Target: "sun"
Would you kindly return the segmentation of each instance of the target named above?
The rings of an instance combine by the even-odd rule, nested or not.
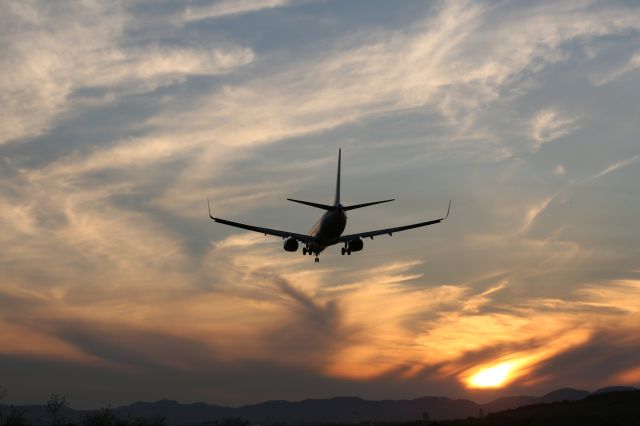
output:
[[[466,380],[469,387],[476,388],[498,388],[506,384],[510,379],[511,374],[515,366],[513,362],[504,362],[494,366],[482,369],[472,375]]]

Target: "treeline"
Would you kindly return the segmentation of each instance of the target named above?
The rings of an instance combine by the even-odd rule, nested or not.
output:
[[[97,410],[77,411],[70,408],[69,400],[64,395],[56,394],[51,395],[44,406],[36,406],[42,411],[42,415],[35,416],[30,412],[33,407],[25,407],[10,405],[5,405],[1,402],[8,396],[6,390],[0,385],[0,426],[170,426],[164,416],[148,417],[133,417],[120,415],[109,406]],[[239,417],[227,417],[203,423],[198,426],[249,426],[249,421]]]
[[[69,408],[69,402],[66,397],[58,394],[52,394],[45,404],[46,419],[38,419],[37,425],[47,424],[51,426],[167,426],[165,419],[161,417],[155,418],[121,418],[109,407],[102,408],[98,410],[88,412],[79,420],[69,419],[67,414],[71,411]],[[34,426],[32,420],[28,417],[26,408],[11,405],[9,406],[0,406],[0,426]],[[6,397],[6,391],[0,387],[0,401]]]
[[[149,419],[145,418],[124,419],[119,417],[108,407],[100,409],[96,412],[88,414],[79,422],[63,420],[51,421],[51,426],[167,426],[166,421],[162,418]],[[6,414],[0,415],[0,425],[5,426],[33,426],[32,422],[26,417],[26,410],[20,407],[10,406]]]

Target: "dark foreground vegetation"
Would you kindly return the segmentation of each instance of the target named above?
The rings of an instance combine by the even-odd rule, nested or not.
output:
[[[168,426],[163,418],[120,418],[109,408],[104,408],[94,412],[86,414],[80,421],[65,420],[64,418],[56,419],[52,419],[47,423],[53,426]],[[5,426],[33,426],[34,422],[27,417],[25,409],[20,407],[10,407],[0,420],[0,425]],[[36,424],[46,423],[40,421]]]
[[[168,426],[163,417],[144,418],[140,417],[136,418],[118,416],[110,407],[90,411],[80,412],[71,410],[66,397],[53,393],[44,407],[34,406],[21,407],[0,405],[0,426],[94,426]],[[0,399],[7,393],[0,388]]]
[[[532,405],[490,414],[482,418],[471,418],[464,420],[453,420],[430,423],[430,426],[548,426],[560,425],[565,426],[640,426],[640,391],[623,391],[592,395],[584,399],[576,401],[567,401]]]
[[[423,419],[418,421],[375,421],[358,421],[346,422],[280,421],[261,416],[262,421],[250,420],[237,416],[232,416],[195,422],[181,416],[173,418],[171,422],[154,410],[146,411],[143,416],[134,416],[129,413],[108,407],[97,410],[78,411],[70,409],[66,398],[55,394],[51,396],[46,405],[14,407],[0,404],[0,426],[162,426],[177,425],[204,426],[285,426],[290,425],[313,426],[482,426],[549,426],[558,425],[569,426],[573,425],[586,426],[640,426],[640,390],[628,390],[619,392],[596,393],[580,400],[540,403],[483,415],[482,409],[476,417],[469,417],[465,419],[430,421],[427,413],[423,413]]]

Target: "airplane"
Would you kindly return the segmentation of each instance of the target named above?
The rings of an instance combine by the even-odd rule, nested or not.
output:
[[[347,206],[342,205],[340,199],[341,175],[341,148],[339,150],[335,197],[333,204],[329,205],[289,198],[287,200],[321,209],[326,210],[320,219],[306,235],[297,233],[249,225],[215,217],[211,213],[210,205],[208,200],[209,217],[215,222],[230,226],[260,233],[281,237],[284,241],[284,251],[295,252],[299,249],[299,243],[303,244],[302,255],[315,255],[315,263],[319,262],[319,254],[327,247],[340,243],[344,244],[341,250],[342,255],[350,255],[354,252],[362,251],[364,246],[363,239],[368,238],[372,239],[376,236],[385,235],[391,236],[396,232],[437,224],[448,218],[451,206],[450,200],[446,215],[440,218],[408,225],[346,235],[342,235],[346,226],[347,218],[346,212],[352,210],[393,201],[396,199],[391,199]]]

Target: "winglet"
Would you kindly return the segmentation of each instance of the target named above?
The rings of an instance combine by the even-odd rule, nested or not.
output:
[[[208,210],[209,212],[209,217],[214,220],[216,219],[212,216],[210,206],[209,200],[207,199]]]
[[[334,206],[338,205],[340,202],[340,190],[341,184],[340,180],[341,174],[341,148],[339,148],[338,166],[337,170],[336,189],[335,193]]]
[[[450,200],[446,215],[444,216],[443,220],[448,218],[450,212],[451,204],[451,200]]]

